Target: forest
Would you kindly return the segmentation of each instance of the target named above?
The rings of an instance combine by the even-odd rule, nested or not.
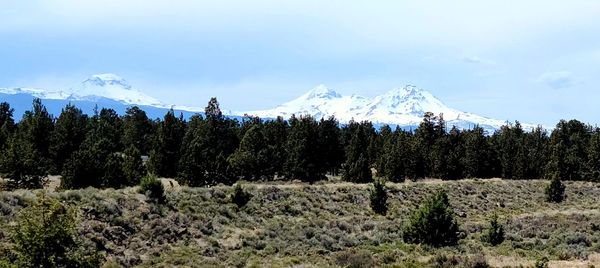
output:
[[[187,120],[170,110],[162,119],[150,119],[139,107],[130,107],[122,117],[110,109],[97,109],[91,116],[68,104],[57,117],[50,115],[39,98],[34,100],[31,108],[17,123],[9,103],[0,103],[0,267],[91,267],[170,266],[185,263],[193,267],[211,263],[217,266],[288,266],[304,262],[317,266],[368,267],[392,264],[401,267],[489,267],[507,260],[513,265],[531,264],[535,267],[548,267],[548,255],[555,261],[581,261],[593,256],[600,245],[596,225],[587,217],[596,217],[596,184],[600,179],[600,129],[575,120],[560,121],[550,133],[541,127],[525,130],[517,121],[489,134],[478,126],[463,130],[447,126],[442,114],[426,113],[416,129],[376,128],[370,121],[341,124],[333,117],[317,120],[309,116],[269,119],[246,116],[240,121],[223,116],[216,98],[211,98],[203,115],[197,114]],[[51,175],[61,177],[57,191],[43,191]],[[166,186],[159,178],[175,179],[182,187]],[[549,225],[533,231],[545,218],[550,217]],[[446,181],[440,186],[428,182],[433,178]],[[547,211],[561,207],[558,212]]]
[[[112,109],[102,108],[89,116],[73,105],[67,105],[57,117],[49,114],[39,99],[34,100],[31,110],[27,111],[19,122],[15,122],[9,103],[0,103],[0,172],[10,188],[41,188],[47,175],[62,175],[61,187],[65,189],[92,187],[103,188],[137,185],[147,173],[158,177],[175,178],[183,185],[193,186],[230,185],[241,179],[248,181],[294,180],[313,182],[325,179],[327,174],[340,175],[345,182],[368,183],[379,177],[391,182],[429,178],[452,180],[467,178],[539,179],[556,177],[562,180],[587,181],[600,181],[600,130],[576,120],[560,121],[550,133],[540,127],[530,130],[523,129],[519,122],[508,124],[493,133],[487,133],[477,125],[467,131],[447,126],[442,115],[425,114],[419,126],[414,130],[392,129],[387,125],[376,130],[371,122],[338,123],[334,117],[319,120],[306,116],[265,120],[248,116],[239,121],[223,116],[216,98],[211,98],[203,115],[194,115],[188,121],[170,111],[161,120],[148,118],[143,110],[133,106],[121,117]]]

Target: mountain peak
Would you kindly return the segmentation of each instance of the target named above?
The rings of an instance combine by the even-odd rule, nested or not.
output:
[[[105,86],[118,86],[128,90],[132,88],[125,79],[115,74],[109,73],[102,73],[100,74],[96,74],[89,77],[89,78],[82,82],[83,85],[96,86],[104,87]]]
[[[428,92],[424,90],[412,85],[406,85],[402,87],[395,88],[387,92],[385,95],[392,97],[398,97],[402,99],[419,98],[423,98],[424,93]]]
[[[325,84],[321,84],[312,89],[306,94],[306,98],[308,99],[321,98],[330,99],[343,97],[340,94],[324,85]]]

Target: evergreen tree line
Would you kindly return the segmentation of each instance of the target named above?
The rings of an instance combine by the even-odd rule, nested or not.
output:
[[[0,174],[14,188],[39,188],[49,174],[61,175],[63,188],[104,187],[120,187],[138,184],[146,174],[177,179],[183,184],[191,186],[213,185],[218,183],[231,184],[240,179],[251,181],[282,180],[297,180],[312,182],[325,179],[327,174],[341,176],[343,180],[359,183],[372,182],[374,175],[393,182],[431,177],[452,180],[466,178],[540,179],[557,177],[563,180],[600,181],[600,130],[576,120],[560,121],[550,135],[540,127],[530,131],[523,129],[519,122],[508,124],[490,135],[477,125],[470,130],[448,129],[442,115],[427,113],[414,132],[385,126],[377,131],[370,122],[352,122],[341,126],[334,117],[318,120],[308,116],[293,116],[289,119],[262,120],[255,117],[245,117],[240,121],[224,117],[214,97],[208,104],[203,115],[194,115],[188,121],[170,109],[162,119],[149,119],[144,111],[137,107],[128,108],[124,115],[120,116],[112,109],[96,109],[93,115],[87,115],[73,105],[67,105],[56,118],[48,112],[39,99],[34,100],[31,110],[27,111],[18,123],[13,118],[13,110],[8,103],[0,103]]]

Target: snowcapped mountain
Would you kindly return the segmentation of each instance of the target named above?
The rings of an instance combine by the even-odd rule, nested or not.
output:
[[[281,116],[287,119],[293,114],[298,115],[311,115],[317,119],[334,116],[342,123],[367,120],[377,125],[388,124],[403,127],[414,127],[418,126],[426,112],[432,112],[436,115],[442,113],[449,127],[454,126],[464,129],[478,125],[491,132],[506,124],[505,120],[492,119],[474,114],[460,111],[447,106],[429,92],[410,85],[393,89],[382,95],[372,98],[366,98],[358,95],[344,96],[323,85],[319,85],[298,98],[268,110],[243,112],[232,112],[228,110],[223,110],[224,114],[232,116],[254,115],[263,118],[274,118]],[[111,108],[122,114],[129,107],[136,105],[144,109],[151,118],[163,117],[167,109],[172,108],[188,117],[195,113],[204,111],[203,107],[195,107],[168,105],[152,97],[133,87],[124,79],[115,74],[105,73],[91,76],[79,84],[66,89],[58,90],[52,90],[33,88],[0,88],[0,101],[8,101],[15,109],[16,118],[20,118],[24,111],[31,107],[31,99],[36,98],[42,99],[50,112],[57,115],[67,103],[71,103],[79,107],[87,113],[91,113],[97,107]],[[521,124],[526,129],[533,128],[533,125]]]
[[[447,106],[429,92],[410,85],[393,89],[386,93],[371,99],[355,95],[349,96],[344,96],[323,85],[319,85],[300,97],[269,110],[251,111],[242,113],[267,118],[273,118],[279,116],[286,118],[292,115],[310,115],[316,118],[335,116],[341,123],[346,123],[352,120],[357,121],[367,120],[377,124],[389,124],[404,127],[418,126],[426,112],[431,112],[437,115],[442,113],[449,127],[454,126],[464,129],[478,125],[490,132],[506,124],[505,120],[492,119],[474,114],[460,111]],[[524,128],[530,128],[534,125],[523,125]]]
[[[93,101],[99,98],[106,98],[118,101],[127,104],[146,105],[158,107],[167,107],[165,104],[156,99],[145,94],[139,90],[134,88],[130,85],[122,78],[114,74],[107,74],[94,75],[83,81],[79,87],[73,88],[72,87],[69,99],[80,100],[89,100]]]
[[[146,105],[158,107],[168,107],[156,99],[145,94],[129,85],[126,80],[114,74],[105,73],[91,76],[79,85],[68,89],[58,90],[48,90],[33,88],[0,88],[0,93],[12,95],[21,94],[27,94],[41,99],[60,100],[83,101],[96,101],[102,98],[113,100],[125,104]]]

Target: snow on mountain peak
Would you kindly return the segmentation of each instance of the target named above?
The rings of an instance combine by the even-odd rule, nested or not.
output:
[[[118,86],[131,91],[131,85],[129,85],[127,81],[121,77],[115,74],[109,73],[101,73],[103,74],[98,74],[90,76],[90,77],[81,83],[85,86],[98,86],[103,87],[108,85],[113,86]]]
[[[71,93],[70,99],[83,100],[90,100],[94,101],[100,98],[105,98],[114,100],[125,104],[148,105],[160,107],[166,107],[165,104],[154,98],[145,94],[129,85],[127,81],[118,75],[109,73],[91,75],[90,77],[82,82],[81,85],[74,87],[70,89]]]
[[[340,94],[333,90],[322,84],[320,84],[305,94],[307,100],[308,99],[322,98],[329,99],[338,98],[342,97]]]
[[[298,98],[269,110],[245,112],[245,114],[274,118],[278,116],[288,117],[292,115],[310,115],[318,119],[323,117],[334,116],[342,123],[346,123],[352,120],[357,121],[365,120],[381,124],[392,124],[402,126],[415,126],[419,124],[426,112],[431,112],[437,115],[442,114],[450,126],[454,125],[460,128],[470,128],[477,124],[490,131],[500,128],[506,121],[493,119],[459,111],[447,106],[429,92],[412,85],[408,85],[392,89],[384,94],[371,99],[355,95],[343,96],[323,85],[319,85]]]

